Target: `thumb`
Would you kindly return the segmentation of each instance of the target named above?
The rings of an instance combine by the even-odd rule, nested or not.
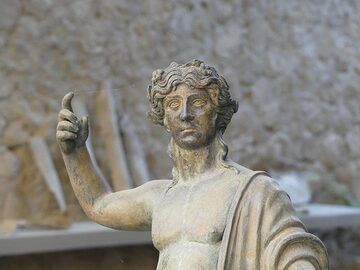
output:
[[[69,111],[73,112],[73,111],[72,107],[71,102],[74,96],[74,93],[72,92],[68,92],[70,93],[67,93],[64,97],[62,101],[62,108],[65,109],[69,110]]]

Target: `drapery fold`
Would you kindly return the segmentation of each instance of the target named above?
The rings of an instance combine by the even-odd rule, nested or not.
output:
[[[306,228],[296,216],[290,200],[287,194],[279,188],[278,184],[265,172],[244,169],[239,174],[239,185],[232,204],[230,208],[219,254],[217,270],[287,270],[294,261],[303,260],[310,262],[316,270],[328,270],[327,252],[319,239],[313,235],[306,232]]]

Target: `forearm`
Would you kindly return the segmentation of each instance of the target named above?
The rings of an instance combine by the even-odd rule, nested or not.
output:
[[[108,184],[96,171],[92,163],[88,152],[85,146],[79,148],[75,148],[74,151],[68,154],[62,153],[65,164],[73,189],[78,200],[83,209],[88,216],[91,217],[93,213],[93,207],[95,202],[100,198],[106,194],[108,194],[111,190]]]

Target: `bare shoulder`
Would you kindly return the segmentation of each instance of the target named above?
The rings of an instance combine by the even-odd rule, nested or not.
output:
[[[172,180],[151,180],[136,188],[144,191],[146,190],[147,191],[161,192],[163,191],[171,184]]]
[[[171,180],[152,180],[147,182],[142,185],[132,189],[124,190],[108,194],[102,198],[101,202],[102,208],[122,202],[124,198],[133,205],[137,205],[138,207],[142,207],[147,209],[151,209],[152,207],[158,200],[161,196],[162,193],[171,182]]]
[[[169,180],[151,180],[140,186],[131,190],[144,200],[147,200],[149,204],[153,205],[154,203],[158,201],[163,193],[168,187],[171,183],[173,181]]]
[[[165,179],[161,179],[157,180],[151,180],[145,183],[144,185],[146,185],[159,187],[163,186],[162,187],[169,185],[172,181],[173,180]]]

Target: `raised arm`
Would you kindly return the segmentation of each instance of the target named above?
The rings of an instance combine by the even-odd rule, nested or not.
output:
[[[73,97],[73,93],[68,93],[63,99],[62,104],[62,108],[59,114],[59,120],[56,135],[73,189],[79,202],[87,216],[94,221],[101,224],[115,229],[128,230],[149,230],[151,225],[152,208],[154,204],[160,196],[162,191],[169,182],[165,180],[152,181],[134,189],[112,193],[110,188],[106,181],[98,174],[94,168],[85,144],[89,132],[88,119],[84,116],[80,121],[73,111],[71,105],[71,101]]]

